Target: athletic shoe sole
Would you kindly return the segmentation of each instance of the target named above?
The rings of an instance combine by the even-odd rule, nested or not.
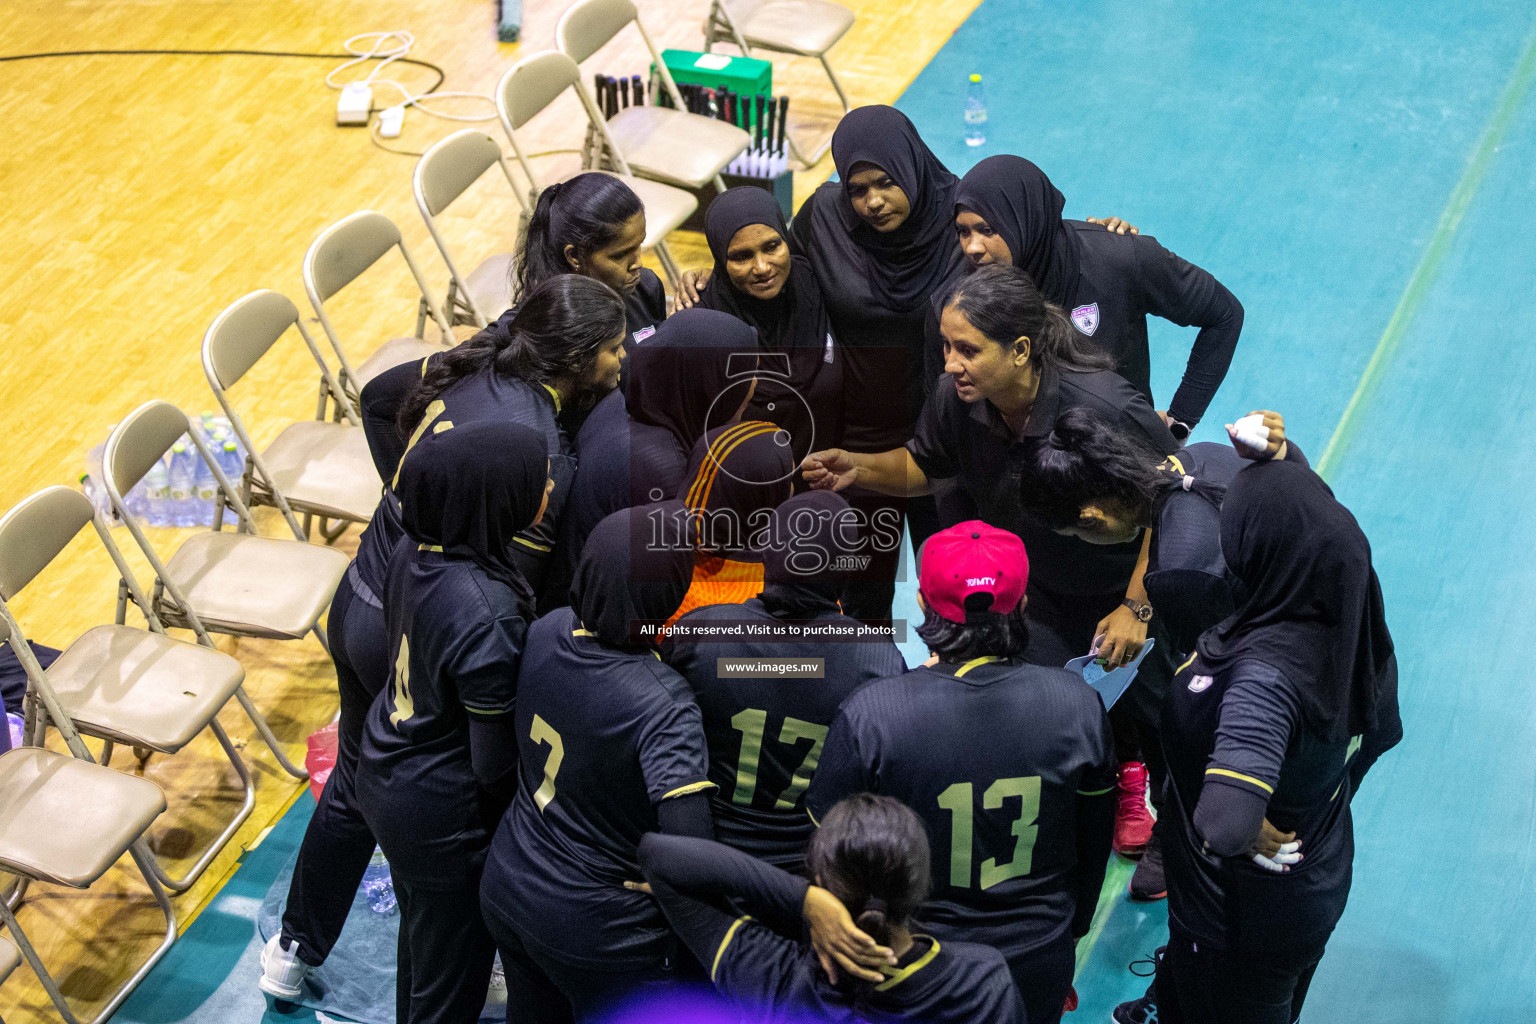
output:
[[[1127,892],[1128,897],[1131,901],[1141,903],[1148,903],[1160,901],[1167,898],[1167,893],[1166,889],[1159,893],[1148,895],[1139,895],[1132,886],[1128,885]]]
[[[301,987],[284,987],[271,980],[266,972],[269,955],[270,945],[266,945],[263,949],[260,959],[260,965],[263,972],[257,983],[259,989],[273,998],[292,1002],[297,1001],[301,993]]]

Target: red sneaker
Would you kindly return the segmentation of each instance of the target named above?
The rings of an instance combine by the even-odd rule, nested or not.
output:
[[[1150,840],[1154,821],[1146,805],[1147,770],[1141,762],[1124,762],[1119,767],[1118,798],[1113,844],[1114,850],[1125,857],[1140,857]]]
[[[1069,992],[1064,1002],[1063,1013],[1073,1012],[1078,1009],[1079,999],[1074,987],[1069,987]]]

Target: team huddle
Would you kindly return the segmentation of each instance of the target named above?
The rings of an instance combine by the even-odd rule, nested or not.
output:
[[[848,113],[831,142],[837,170],[788,224],[771,193],[746,186],[721,193],[706,211],[712,268],[682,274],[672,311],[659,277],[640,266],[645,210],[621,179],[590,171],[543,190],[519,246],[510,310],[457,348],[383,371],[362,388],[363,420],[384,494],[332,605],[328,627],[341,701],[337,762],[306,831],[281,926],[262,952],[262,990],[292,1000],[334,947],[376,843],[388,858],[400,907],[396,1009],[401,1023],[476,1021],[499,956],[510,1022],[599,1021],[675,986],[711,987],[746,1020],[1053,1023],[1072,1005],[1075,946],[1089,931],[1112,850],[1139,858],[1131,898],[1169,900],[1169,936],[1146,996],[1114,1010],[1120,1024],[1292,1024],[1347,899],[1353,855],[1350,803],[1374,761],[1401,739],[1395,659],[1367,539],[1270,410],[1228,427],[1231,445],[1187,442],[1222,383],[1243,326],[1242,305],[1216,278],[1120,222],[1062,220],[1063,197],[1029,160],[997,155],[957,179],[894,108],[871,105]],[[1151,394],[1147,315],[1199,329],[1181,383],[1163,410]],[[908,667],[891,613],[908,537],[928,660]],[[1135,680],[1111,706],[1066,662],[1089,655],[1105,670],[1134,666]]]

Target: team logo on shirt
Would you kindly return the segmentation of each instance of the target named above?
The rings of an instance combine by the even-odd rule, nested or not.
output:
[[[1214,682],[1214,677],[1206,675],[1195,675],[1187,686],[1189,690],[1194,693],[1201,693],[1208,689]]]
[[[657,332],[655,326],[648,326],[633,333],[633,339],[636,344],[642,343]]]
[[[1100,321],[1099,307],[1096,302],[1091,304],[1077,307],[1072,310],[1070,316],[1072,322],[1079,331],[1086,335],[1091,336],[1095,333]]]

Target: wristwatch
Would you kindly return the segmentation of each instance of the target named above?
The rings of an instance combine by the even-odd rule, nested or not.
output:
[[[1153,616],[1153,607],[1148,603],[1138,602],[1130,598],[1124,598],[1121,603],[1132,611],[1138,621],[1145,623],[1150,621]]]
[[[1169,431],[1175,439],[1181,443],[1188,439],[1192,430],[1191,425],[1175,419],[1170,421],[1168,425]]]

